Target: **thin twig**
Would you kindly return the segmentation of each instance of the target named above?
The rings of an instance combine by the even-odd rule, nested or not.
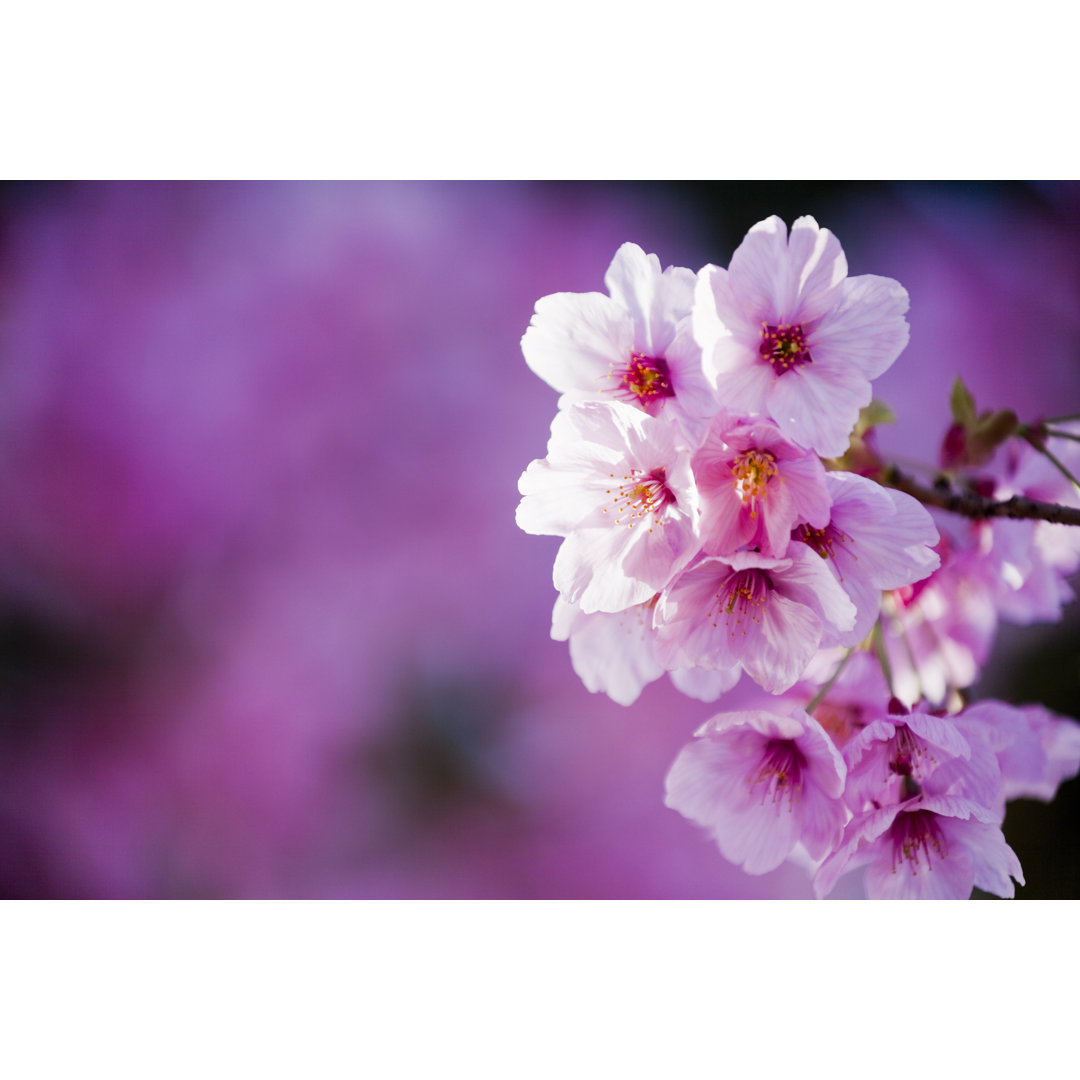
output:
[[[1053,429],[1046,428],[1045,431],[1046,437],[1059,438],[1080,442],[1080,434]]]
[[[1044,446],[1035,447],[1041,453],[1069,480],[1077,491],[1080,492],[1080,484],[1072,474],[1062,462]]]
[[[885,647],[883,630],[880,615],[871,632],[871,638],[876,656],[886,683],[890,697],[895,696],[891,667]]]

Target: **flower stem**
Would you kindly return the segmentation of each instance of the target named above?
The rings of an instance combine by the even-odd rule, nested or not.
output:
[[[853,647],[848,649],[837,665],[835,670],[827,681],[814,696],[804,710],[808,713],[812,713],[822,701],[837,680],[856,648]]]

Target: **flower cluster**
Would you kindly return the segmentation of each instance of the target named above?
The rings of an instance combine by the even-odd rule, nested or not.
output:
[[[1001,832],[1006,797],[1052,798],[1058,782],[1080,769],[1080,727],[1044,711],[988,702],[969,706],[957,692],[972,684],[999,616],[1021,621],[1055,617],[1070,593],[1064,577],[1080,566],[1080,531],[1042,521],[939,521],[913,496],[879,482],[885,472],[873,449],[871,383],[894,363],[908,342],[907,293],[895,280],[870,275],[850,277],[840,243],[808,216],[788,228],[774,216],[751,229],[726,268],[667,268],[632,243],[619,248],[605,278],[608,294],[557,294],[541,299],[521,346],[529,367],[561,394],[545,458],[532,462],[521,478],[517,522],[525,532],[563,537],[554,564],[553,638],[568,641],[573,666],[587,687],[627,705],[664,673],[687,696],[713,702],[742,680],[740,709],[714,716],[680,754],[667,779],[667,804],[710,831],[724,856],[751,873],[765,873],[791,857],[809,866],[817,895],[826,895],[842,873],[865,864],[867,894],[876,897],[968,897],[974,886],[1010,897],[1022,870]],[[941,461],[991,496],[1065,497],[1035,446],[1006,440],[1017,426],[976,415],[962,400]],[[974,477],[962,471],[993,459],[992,471]]]
[[[1080,529],[1044,520],[972,519],[932,509],[941,538],[937,548],[942,560],[941,568],[923,582],[893,591],[883,600],[888,654],[892,663],[897,694],[909,700],[921,696],[937,704],[945,704],[954,690],[971,685],[988,659],[1000,620],[1024,625],[1056,621],[1074,595],[1067,578],[1080,568]],[[1018,497],[1074,507],[1080,506],[1077,488],[1064,474],[1080,474],[1080,450],[1075,425],[1061,425],[1064,435],[1053,461],[1026,439],[1011,438],[987,458],[956,450],[964,438],[955,424],[945,436],[940,462],[965,490],[999,502]]]

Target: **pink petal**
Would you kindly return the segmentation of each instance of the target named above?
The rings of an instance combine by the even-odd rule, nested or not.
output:
[[[752,227],[729,261],[728,280],[737,305],[751,322],[765,321],[776,323],[782,315],[788,315],[794,309],[795,287],[791,280],[788,259],[787,227],[778,216],[773,216]]]
[[[804,544],[793,543],[787,553],[792,565],[774,578],[778,590],[782,595],[808,607],[829,627],[840,633],[851,630],[855,622],[856,610],[852,601],[830,572],[825,561]]]
[[[743,637],[732,636],[730,653],[737,656],[749,675],[770,693],[782,693],[796,683],[817,649],[821,634],[821,621],[811,610],[774,592],[762,609],[760,624],[751,624],[742,631]],[[735,629],[731,634],[736,635],[740,632]]]
[[[821,363],[815,359],[812,363],[796,368],[774,380],[767,396],[766,405],[769,413],[786,436],[826,457],[839,457],[847,450],[850,436],[861,408],[869,403],[872,395],[869,383],[857,368]]]
[[[907,345],[909,338],[909,327],[904,315],[909,306],[908,293],[898,282],[888,278],[865,275],[848,279],[844,282],[841,303],[826,315],[813,333],[813,352],[824,360],[853,365],[868,379],[877,378],[888,369]]]
[[[868,899],[877,900],[968,900],[973,890],[975,873],[971,854],[966,848],[950,846],[945,859],[933,859],[930,869],[924,860],[918,866],[904,859],[894,866],[891,843],[887,843],[866,869],[865,884]]]
[[[839,242],[829,230],[819,228],[814,218],[807,216],[795,220],[791,231],[788,256],[791,270],[791,282],[788,287],[794,290],[792,298],[785,305],[781,313],[789,323],[808,323],[820,318],[835,305],[842,285],[847,275],[847,262]]]

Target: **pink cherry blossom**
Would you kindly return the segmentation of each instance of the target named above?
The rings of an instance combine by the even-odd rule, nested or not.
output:
[[[827,734],[813,718],[795,706],[788,713],[758,710],[719,714],[698,730],[696,740],[682,749],[667,776],[665,804],[708,830],[726,859],[743,867],[748,874],[763,874],[776,868],[801,844],[813,859],[819,859],[839,842],[847,811],[839,797],[844,785],[844,762]]]
[[[940,539],[932,518],[923,506],[905,493],[885,488],[855,473],[831,472],[824,477],[831,504],[829,519],[823,529],[810,522],[797,527],[792,537],[808,545],[825,560],[856,607],[857,617],[853,630],[840,638],[840,645],[855,645],[866,637],[880,613],[882,591],[899,588],[924,579],[940,566],[940,557],[932,548]]]
[[[940,511],[931,512],[940,534],[941,567],[928,577],[894,589],[884,602],[887,647],[896,672],[896,693],[908,702],[921,697],[944,704],[950,690],[970,687],[987,661],[1000,619],[1023,624],[1060,619],[1062,605],[1074,597],[1067,577],[1080,566],[1080,529],[1043,521],[998,519],[972,520]],[[963,480],[986,496],[1003,500],[1015,495],[1071,505],[1080,503],[1070,485],[1051,463],[1031,447],[1014,439],[1002,446],[986,469]],[[1075,451],[1070,443],[1062,451],[1062,457],[1071,458]]]
[[[701,369],[701,349],[694,340],[689,319],[696,275],[687,268],[669,267],[662,272],[657,256],[647,255],[637,244],[627,243],[620,246],[604,278],[611,296],[600,293],[557,293],[538,300],[533,318],[521,344],[527,365],[561,394],[560,406],[576,401],[621,401],[652,415],[663,415],[695,433],[717,405]]]
[[[820,530],[829,522],[829,497],[825,487],[825,470],[818,458],[782,437],[777,427],[767,422],[732,424],[723,413],[715,419],[692,462],[702,500],[702,545],[708,554],[729,555],[745,546],[756,547],[769,556],[782,557],[786,551],[792,530],[800,520]]]
[[[587,612],[620,611],[651,599],[697,551],[697,492],[691,475],[689,456],[677,449],[675,428],[628,405],[588,402],[560,411],[553,423],[547,458],[532,462],[518,483],[522,498],[517,511],[517,525],[528,533],[565,536],[555,560],[554,584],[567,600]]]
[[[1037,799],[1048,802],[1054,798],[1061,783],[1074,777],[1080,772],[1080,725],[1074,718],[1057,715],[1040,705],[1028,705],[1021,708],[1033,734],[1038,738],[1045,756],[1041,777],[1022,783],[1011,775],[1009,755],[1001,756],[1003,773],[1006,785],[1007,798],[1022,797]]]
[[[869,275],[847,278],[847,262],[838,240],[811,217],[797,219],[789,237],[783,220],[774,216],[754,226],[732,257],[728,270],[709,265],[699,274],[693,320],[695,336],[703,350],[703,364],[720,400],[734,412],[771,416],[784,434],[799,444],[831,458],[843,454],[860,409],[871,401],[870,381],[888,369],[908,342],[908,293],[894,280]]]
[[[841,846],[823,862],[814,879],[814,889],[819,898],[829,895],[842,873],[866,865],[865,886],[869,899],[969,899],[974,886],[1009,899],[1015,894],[1011,877],[1024,884],[1020,861],[1005,840],[994,814],[972,801],[951,795],[920,795],[905,802],[874,809],[852,819],[845,827]]]
[[[953,717],[931,713],[923,703],[910,712],[895,700],[843,748],[849,774],[845,798],[855,814],[865,810],[871,803],[875,806],[902,801],[906,785],[915,785],[919,791],[936,772],[939,780],[938,790],[972,797],[979,795],[990,802],[1000,786],[1000,771],[992,755],[975,753]],[[949,782],[945,782],[945,765],[957,768],[949,774]]]
[[[659,660],[667,667],[723,669],[740,666],[767,691],[778,694],[795,684],[819,645],[826,625],[847,631],[855,620],[854,606],[820,560],[803,545],[793,545],[788,557],[776,560],[754,552],[740,552],[725,558],[705,557],[687,569],[663,592],[654,615]]]
[[[1000,617],[1022,623],[1055,618],[1073,593],[1067,578],[1080,567],[1080,531],[1028,520],[968,520],[962,506],[930,512],[911,497],[870,480],[890,475],[869,432],[843,456],[873,381],[888,371],[908,342],[908,293],[890,277],[851,277],[839,241],[807,216],[788,228],[775,216],[753,227],[725,269],[707,265],[697,277],[688,323],[685,270],[667,270],[632,244],[621,248],[606,277],[609,296],[559,294],[541,300],[523,344],[529,365],[563,393],[558,407],[575,417],[553,424],[549,454],[522,477],[521,527],[564,536],[553,575],[560,593],[551,633],[569,641],[572,662],[588,688],[630,702],[665,670],[678,690],[705,700],[729,692],[728,705],[680,754],[669,776],[667,804],[709,829],[726,857],[758,874],[789,858],[810,870],[819,896],[831,892],[840,874],[864,865],[870,896],[965,898],[976,886],[1011,897],[1021,867],[1000,830],[1009,796],[1050,797],[1061,779],[1080,768],[1080,726],[992,701],[962,708],[989,654]],[[1035,424],[984,455],[979,447],[987,417],[956,391],[954,428],[972,436],[971,452],[950,457],[940,482],[1000,500],[1014,494],[1080,506],[1071,486],[1034,446],[1057,438],[1068,469],[1080,473],[1080,424],[1060,437]],[[662,422],[669,453],[691,457],[690,491],[680,499],[672,464],[627,454],[629,423],[615,440],[584,431],[599,420],[582,402]],[[613,535],[600,515],[615,508],[617,524],[654,530],[670,502],[682,512],[680,542],[662,549],[639,536],[640,549]],[[810,761],[800,739],[823,742],[840,766],[828,774],[831,797],[803,798]],[[699,350],[688,385],[671,373],[688,325]],[[756,684],[726,688],[745,670]],[[596,502],[598,479],[614,505]]]
[[[896,696],[910,705],[922,698],[935,705],[946,705],[952,691],[972,686],[988,656],[999,624],[994,599],[996,585],[994,568],[968,547],[962,537],[967,525],[940,513],[933,516],[942,537],[936,547],[942,561],[941,567],[922,580],[890,591],[882,599],[883,641],[893,673],[893,686]]]
[[[1062,606],[1074,599],[1074,591],[1066,579],[1080,568],[1080,528],[1043,521],[1017,521],[998,519],[978,524],[971,529],[982,553],[999,568],[999,583],[994,600],[1002,618],[1021,624],[1060,619]],[[994,481],[993,498],[1004,500],[1016,495],[1074,507],[1080,506],[1080,495],[1062,473],[1044,456],[1023,440],[1011,439],[998,451],[987,470]],[[1076,476],[1080,471],[1080,443],[1065,439],[1050,439],[1051,452]],[[1080,437],[1076,424],[1060,424],[1060,429]]]

